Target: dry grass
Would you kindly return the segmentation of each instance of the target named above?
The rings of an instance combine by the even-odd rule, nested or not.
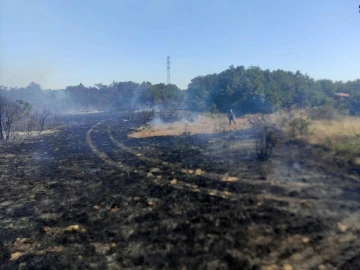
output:
[[[310,120],[309,132],[307,134],[297,135],[295,139],[300,139],[310,145],[320,145],[330,150],[328,155],[339,157],[345,161],[351,161],[355,166],[360,166],[360,117],[344,116],[335,120]],[[247,129],[251,126],[249,119],[261,118],[261,115],[247,115],[243,117],[235,119],[236,125],[229,126],[228,120],[226,114],[219,114],[212,118],[209,114],[198,114],[198,120],[192,123],[182,121],[154,126],[147,129],[143,129],[132,133],[128,137],[139,138],[158,136],[177,136],[182,134],[186,131],[189,134],[211,134],[219,132],[224,132]],[[289,130],[289,124],[291,120],[298,118],[308,119],[308,113],[304,110],[293,110],[289,111],[279,111],[273,114],[265,116],[266,122],[278,128],[291,136]]]
[[[143,129],[139,131],[132,133],[128,137],[139,138],[158,136],[176,136],[180,135],[185,132],[185,130],[191,134],[211,134],[215,132],[223,132],[232,131],[245,129],[249,127],[249,125],[247,122],[247,118],[241,118],[235,119],[237,125],[232,125],[230,126],[226,114],[219,114],[216,119],[212,118],[208,115],[204,114],[200,114],[197,121],[193,122],[194,123],[188,122],[186,125],[186,122],[182,121],[153,126],[148,129]]]
[[[310,144],[315,145],[321,145],[325,147],[329,150],[329,155],[336,158],[337,160],[342,162],[346,166],[350,164],[353,167],[360,167],[360,118],[346,116],[340,120],[324,121],[318,120],[313,122],[312,126],[313,128],[313,132],[305,137],[305,140]]]
[[[341,143],[349,139],[353,139],[360,136],[360,117],[344,116],[340,118],[335,120],[310,120],[311,123],[309,129],[309,133],[300,137],[310,144],[325,145],[329,143],[330,139],[334,145]],[[291,120],[298,118],[308,119],[308,115],[306,111],[302,110],[293,110],[289,111],[280,111],[276,113],[269,115],[269,122],[281,128],[285,132],[289,133],[289,129],[288,125]]]
[[[309,131],[305,134],[295,136],[295,139],[300,139],[304,142],[311,145],[317,145],[322,146],[326,149],[328,149],[327,155],[331,157],[335,157],[339,160],[342,160],[344,164],[349,163],[356,166],[360,166],[360,118],[351,116],[343,116],[333,120],[310,120]],[[273,124],[277,124],[280,122],[290,123],[291,120],[299,118],[308,119],[308,115],[305,111],[295,110],[290,111],[287,115],[284,122],[284,115],[278,114],[274,114],[270,116],[270,120]],[[292,136],[287,124],[282,125],[282,130],[290,136]]]
[[[309,143],[314,144],[323,144],[330,139],[334,143],[339,143],[343,142],[347,139],[356,138],[356,133],[360,134],[360,117],[353,117],[347,116],[339,120],[334,120],[330,121],[320,120],[313,121],[311,126],[313,130],[312,134],[307,137]]]

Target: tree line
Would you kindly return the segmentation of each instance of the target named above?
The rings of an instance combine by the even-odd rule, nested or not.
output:
[[[326,80],[316,80],[298,71],[294,73],[289,71],[277,70],[273,71],[267,70],[263,70],[258,67],[252,67],[246,68],[242,66],[235,67],[231,65],[228,69],[218,74],[213,74],[194,78],[188,86],[186,96],[187,96],[189,108],[199,111],[207,110],[216,107],[220,112],[224,112],[231,108],[239,113],[272,113],[279,109],[288,108],[295,105],[299,108],[305,108],[323,106],[330,106],[344,113],[356,114],[360,114],[360,80],[350,81],[346,82]],[[346,93],[350,96],[341,98],[335,94],[339,92]]]
[[[82,84],[75,86],[69,86],[64,89],[54,90],[43,90],[40,85],[33,82],[26,87],[20,88],[8,88],[0,85],[0,95],[10,101],[22,100],[31,104],[33,108],[47,109],[59,113],[77,110],[84,110],[117,111],[150,108],[166,109],[171,108],[187,109],[202,112],[212,110],[226,113],[230,108],[239,114],[252,113],[270,113],[283,108],[287,108],[295,105],[300,108],[316,107],[327,105],[344,113],[355,114],[360,114],[360,80],[346,82],[326,80],[316,80],[299,71],[293,72],[281,70],[271,71],[252,66],[248,68],[241,66],[236,67],[231,66],[221,73],[195,77],[184,91],[173,84],[152,84],[148,82],[137,83],[133,82],[116,82],[106,85],[100,83],[93,86],[87,87]],[[341,92],[349,94],[349,98],[337,97],[336,92]]]

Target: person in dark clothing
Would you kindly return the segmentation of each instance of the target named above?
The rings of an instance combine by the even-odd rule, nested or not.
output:
[[[235,116],[232,110],[232,109],[228,112],[229,124],[230,126],[232,121],[236,126],[236,124],[234,120]]]

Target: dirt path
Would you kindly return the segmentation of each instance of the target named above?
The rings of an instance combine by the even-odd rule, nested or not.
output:
[[[260,167],[253,162],[252,131],[231,132],[221,135],[170,136],[143,138],[128,138],[129,129],[138,124],[123,121],[122,115],[95,114],[90,116],[72,116],[79,125],[54,134],[12,145],[3,145],[2,174],[0,179],[2,187],[0,203],[0,235],[4,246],[0,263],[7,269],[39,267],[65,269],[69,267],[87,269],[329,269],[359,269],[360,261],[360,204],[359,199],[360,185],[357,179],[322,169],[316,164],[316,158],[306,156],[306,151],[295,145],[283,145],[277,150],[268,170],[267,180],[260,180]]]

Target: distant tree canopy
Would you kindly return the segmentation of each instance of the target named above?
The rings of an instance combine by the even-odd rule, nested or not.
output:
[[[32,104],[34,108],[40,107],[49,109],[54,112],[64,112],[72,110],[93,110],[114,111],[166,106],[174,106],[199,111],[207,111],[215,109],[224,112],[231,108],[238,113],[270,113],[280,109],[295,105],[302,108],[321,106],[326,104],[344,112],[348,112],[352,114],[360,114],[360,80],[344,82],[334,82],[330,80],[315,80],[299,71],[294,73],[282,70],[263,70],[258,67],[230,66],[228,69],[218,74],[211,74],[204,76],[199,76],[192,79],[186,90],[181,90],[175,85],[157,84],[153,85],[149,82],[138,83],[132,82],[114,82],[109,85],[105,85],[100,83],[90,87],[86,87],[82,84],[67,87],[63,90],[42,90],[39,84],[32,82],[25,88],[14,88],[0,87],[0,95],[4,96],[10,100],[23,100]],[[335,95],[336,91],[346,93],[351,97],[340,97]]]
[[[184,92],[181,91],[176,85],[170,84],[167,85],[163,83],[151,86],[150,91],[150,96],[151,96],[153,100],[155,105],[159,107],[180,107],[181,103],[183,102],[184,96]]]
[[[334,82],[330,80],[315,80],[303,74],[299,70],[295,73],[278,70],[274,71],[262,70],[258,67],[250,67],[247,69],[242,66],[236,67],[230,65],[230,68],[218,74],[197,77],[191,80],[187,90],[187,103],[190,109],[199,111],[208,110],[214,105],[222,112],[224,112],[231,108],[239,113],[258,113],[256,112],[268,113],[294,105],[302,108],[319,106],[327,104],[345,112],[348,111],[353,114],[360,113],[360,80],[345,82]],[[337,92],[342,92],[350,94],[350,98],[339,98],[334,94]]]

